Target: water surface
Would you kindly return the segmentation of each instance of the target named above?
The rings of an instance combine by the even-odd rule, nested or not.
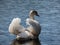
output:
[[[10,45],[13,39],[14,40],[16,38],[13,34],[12,36],[8,31],[8,28],[10,23],[13,18],[18,17],[22,19],[22,25],[25,26],[26,24],[25,23],[25,19],[28,18],[29,12],[32,8],[33,9],[37,10],[40,16],[39,19],[37,16],[36,18],[39,22],[41,26],[42,30],[41,29],[41,34],[39,36],[39,40],[41,44],[42,45],[60,45],[60,0],[0,0],[0,45]]]

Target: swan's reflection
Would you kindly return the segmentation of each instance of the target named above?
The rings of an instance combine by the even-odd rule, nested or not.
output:
[[[10,44],[13,45],[41,45],[40,41],[38,40],[40,39],[30,40],[24,41],[16,40],[17,39],[13,40],[14,41]]]

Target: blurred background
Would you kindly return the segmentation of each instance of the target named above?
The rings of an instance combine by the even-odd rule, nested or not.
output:
[[[26,21],[26,17],[27,19],[29,15],[29,11],[33,9],[37,10],[39,15],[40,15],[40,17],[36,17],[36,20],[38,20],[41,26],[42,30],[41,31],[41,35],[40,33],[39,38],[41,45],[60,45],[60,0],[0,0],[0,45],[10,45],[11,41],[17,37],[15,36],[10,34],[8,30],[9,25],[11,22],[13,18],[18,17],[22,19],[22,22],[21,22],[23,26],[26,26],[25,19]]]

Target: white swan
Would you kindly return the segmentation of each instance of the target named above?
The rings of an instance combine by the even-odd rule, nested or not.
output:
[[[14,18],[9,26],[9,32],[12,34],[16,35],[17,37],[15,38],[20,39],[18,38],[25,39],[34,39],[38,37],[41,31],[41,28],[39,22],[34,19],[34,16],[39,16],[37,12],[38,11],[32,10],[30,12],[29,18],[26,19],[26,24],[29,26],[27,28],[23,28],[25,27],[20,24],[21,23],[21,19],[19,18]]]

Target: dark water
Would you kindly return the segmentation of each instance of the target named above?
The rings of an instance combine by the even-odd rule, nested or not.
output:
[[[0,45],[8,45],[12,44],[13,45],[60,45],[60,0],[0,0]],[[20,43],[13,39],[17,38],[15,36],[10,34],[8,31],[8,27],[11,21],[14,17],[18,17],[22,19],[22,25],[26,26],[25,25],[25,19],[28,17],[29,13],[29,12],[32,8],[33,9],[37,10],[40,16],[39,18],[36,18],[39,22],[41,26],[42,30],[41,29],[41,34],[39,36],[39,41],[31,40],[33,41],[28,41],[24,43],[20,44],[22,43]],[[17,44],[14,44],[15,43]]]
[[[14,39],[11,44],[12,45],[41,45],[40,41],[38,40],[40,39],[34,40],[33,40],[21,41],[19,39],[19,41],[15,39]]]

